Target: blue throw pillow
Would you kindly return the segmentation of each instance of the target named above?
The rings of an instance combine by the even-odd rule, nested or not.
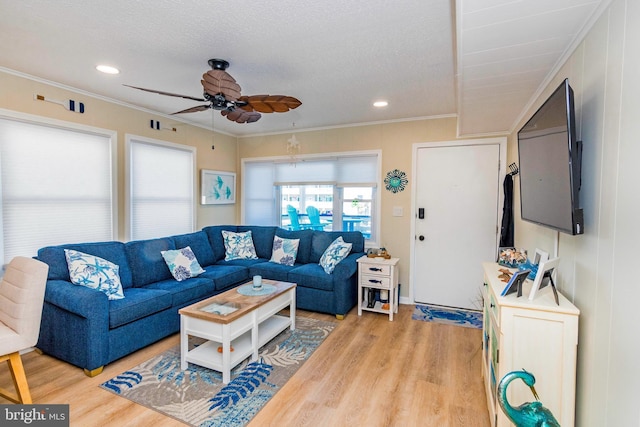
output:
[[[192,277],[195,277],[205,272],[198,262],[193,252],[189,246],[178,250],[174,250],[160,251],[173,277],[178,281],[182,281]]]
[[[327,274],[331,274],[338,263],[348,256],[353,244],[344,242],[341,236],[340,236],[334,240],[325,251],[321,257],[319,263]]]
[[[122,299],[124,296],[119,274],[119,266],[99,257],[70,249],[64,249],[69,271],[70,279],[73,284],[87,287],[98,290],[106,294],[110,300]]]
[[[225,255],[225,261],[228,261],[238,259],[258,259],[253,242],[251,231],[241,232],[238,233],[225,230],[221,231],[223,238],[226,252]]]
[[[293,266],[296,260],[300,239],[287,239],[276,236],[274,237],[272,255],[270,262],[276,263],[289,266]]]

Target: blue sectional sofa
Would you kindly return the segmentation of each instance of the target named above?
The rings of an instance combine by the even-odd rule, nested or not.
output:
[[[297,283],[297,308],[333,314],[341,319],[357,302],[357,259],[364,254],[364,236],[359,232],[331,232],[308,230],[289,231],[277,227],[259,226],[227,225],[223,226],[210,226],[193,233],[140,241],[83,243],[44,247],[39,250],[37,258],[49,265],[49,271],[39,339],[37,346],[43,352],[84,369],[87,375],[94,376],[101,372],[104,365],[179,331],[179,309],[247,282],[255,274],[265,278]],[[125,298],[109,300],[105,293],[71,283],[64,249],[70,249],[99,257],[118,265]],[[175,281],[160,252],[187,247],[191,248],[205,273],[182,281]],[[237,232],[251,231],[257,259],[240,259],[225,261],[225,249],[222,230]],[[338,264],[332,274],[327,274],[319,264],[320,257],[333,240],[339,236],[352,245],[350,254]],[[275,235],[284,238],[300,239],[297,257],[293,267],[270,262]]]

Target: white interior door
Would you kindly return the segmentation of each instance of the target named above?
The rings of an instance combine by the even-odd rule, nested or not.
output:
[[[482,262],[495,260],[498,237],[498,207],[500,187],[499,174],[500,146],[495,144],[441,146],[418,148],[416,157],[415,236],[413,271],[414,301],[418,302],[473,309],[481,309],[480,290],[483,278]]]

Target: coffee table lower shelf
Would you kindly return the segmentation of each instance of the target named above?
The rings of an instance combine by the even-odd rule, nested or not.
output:
[[[217,350],[223,345],[221,338],[220,341],[210,340],[188,351],[185,356],[185,361],[214,370],[224,373],[223,357],[223,353]],[[258,348],[263,346],[291,325],[290,317],[275,315],[260,323],[258,327]],[[234,350],[230,352],[230,370],[248,357],[252,355],[253,349],[251,338],[251,329],[231,341],[230,345]]]

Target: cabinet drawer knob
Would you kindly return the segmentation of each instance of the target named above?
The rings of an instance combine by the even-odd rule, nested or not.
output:
[[[382,271],[382,268],[372,267],[370,267],[369,270],[372,271],[378,272]]]
[[[380,280],[369,279],[369,282],[372,283],[380,284],[383,282]]]

